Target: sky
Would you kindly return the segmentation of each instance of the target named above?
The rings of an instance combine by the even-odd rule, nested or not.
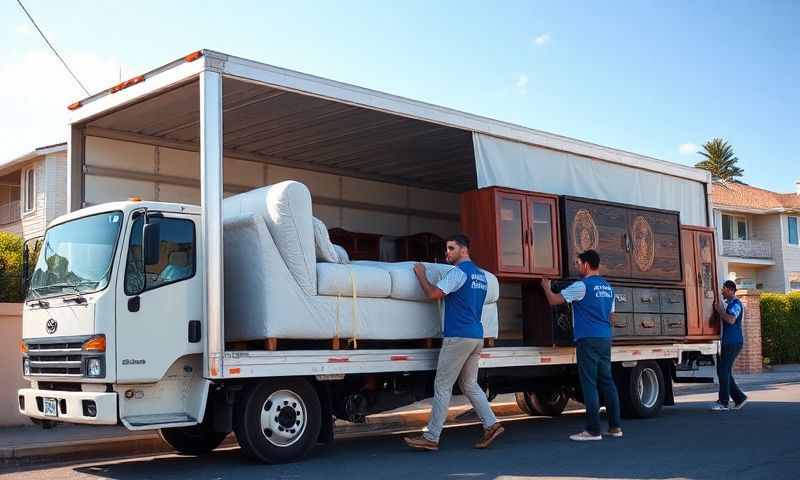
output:
[[[800,3],[792,0],[762,1],[503,1],[300,1],[96,1],[22,0],[25,5],[76,74],[92,93],[199,49],[206,48],[604,145],[689,165],[699,162],[698,146],[717,136],[732,143],[747,183],[776,191],[793,191],[800,176],[800,69]],[[41,39],[14,0],[0,4],[0,163],[40,146],[65,141],[68,117],[67,105],[85,96]]]

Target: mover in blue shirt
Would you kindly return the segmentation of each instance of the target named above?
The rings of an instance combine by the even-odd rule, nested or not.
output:
[[[588,250],[579,254],[575,260],[583,279],[573,283],[559,293],[553,293],[549,279],[542,280],[542,286],[549,303],[555,305],[567,302],[572,306],[577,362],[580,383],[586,409],[587,423],[586,430],[570,436],[571,440],[580,441],[602,440],[599,422],[599,410],[600,406],[598,388],[603,391],[606,402],[609,424],[608,436],[622,437],[619,398],[611,370],[611,352],[612,332],[610,315],[614,312],[614,296],[612,288],[599,273],[600,257],[595,250]]]
[[[492,411],[485,393],[477,383],[479,360],[484,338],[481,317],[488,286],[486,274],[472,262],[469,256],[469,239],[464,235],[459,234],[446,239],[446,261],[454,266],[435,286],[428,281],[424,264],[416,263],[414,270],[422,290],[429,299],[438,301],[444,299],[444,315],[443,342],[438,359],[431,415],[426,431],[422,434],[403,438],[408,446],[421,450],[438,450],[439,437],[446,419],[453,387],[458,378],[461,392],[467,396],[484,427],[483,437],[475,444],[475,448],[487,448],[504,430]]]
[[[725,301],[725,305],[715,302],[715,309],[722,321],[721,349],[717,363],[717,370],[719,382],[719,394],[718,401],[712,406],[712,410],[717,411],[737,410],[742,408],[747,401],[747,397],[737,385],[732,374],[732,369],[736,359],[743,347],[743,339],[742,324],[744,312],[742,302],[735,296],[737,288],[735,282],[729,280],[723,283],[722,294]],[[730,408],[730,399],[735,403]]]

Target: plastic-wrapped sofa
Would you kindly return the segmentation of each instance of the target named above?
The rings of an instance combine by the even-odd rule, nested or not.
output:
[[[349,262],[343,249],[330,243],[324,225],[312,216],[311,194],[304,184],[294,181],[286,181],[224,199],[225,329],[226,341],[258,340],[267,338],[310,339],[350,338],[370,340],[422,339],[440,337],[443,304],[426,300],[413,272],[413,262],[390,263],[369,261]],[[485,337],[496,338],[498,329],[497,304],[499,286],[496,277],[487,272],[489,286],[482,316]],[[429,280],[437,282],[453,266],[427,263]]]

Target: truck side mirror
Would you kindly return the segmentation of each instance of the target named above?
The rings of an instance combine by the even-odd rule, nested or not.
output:
[[[143,254],[145,266],[155,265],[159,263],[160,255],[160,223],[149,223],[144,226],[143,237]]]

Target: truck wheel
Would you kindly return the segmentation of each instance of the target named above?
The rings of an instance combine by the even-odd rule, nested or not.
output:
[[[555,390],[536,392],[518,392],[515,394],[517,404],[522,411],[529,415],[535,416],[539,415],[544,416],[558,416],[563,412],[570,398],[565,391],[560,388]]]
[[[161,438],[170,446],[181,454],[192,455],[203,455],[211,452],[220,445],[228,433],[211,431],[205,423],[202,423],[197,425],[188,427],[168,428],[163,428],[159,430]]]
[[[663,405],[665,396],[665,383],[662,371],[658,364],[653,361],[638,362],[635,367],[624,369],[620,378],[619,391],[622,414],[629,418],[649,418],[658,415]]]
[[[299,460],[309,454],[316,444],[321,428],[321,405],[316,390],[304,379],[292,379],[268,380],[257,384],[244,393],[234,425],[234,431],[244,454],[255,460],[267,463],[287,463]]]

